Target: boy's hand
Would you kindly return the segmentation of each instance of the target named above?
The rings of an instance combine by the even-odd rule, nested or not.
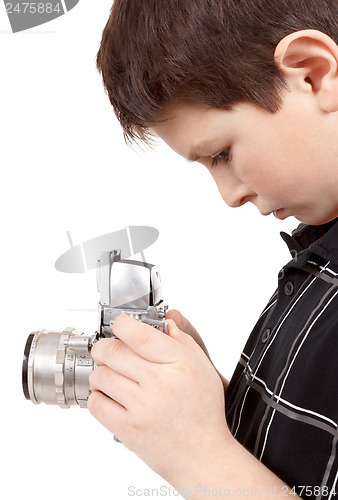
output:
[[[166,319],[172,319],[180,330],[190,335],[197,343],[203,350],[210,360],[210,357],[206,347],[202,339],[192,324],[182,315],[180,311],[176,310],[169,310],[166,315]]]
[[[191,336],[181,331],[171,319],[168,320],[169,334],[165,335],[152,327],[133,319],[126,315],[121,315],[115,321],[113,327],[114,334],[120,339],[102,339],[93,346],[92,355],[97,367],[90,376],[90,385],[93,392],[88,401],[89,412],[154,470],[172,484],[177,484],[197,475],[199,470],[203,470],[216,460],[216,454],[231,438],[225,419],[224,402],[224,392],[221,380],[205,354]]]
[[[188,334],[192,337],[203,350],[211,362],[212,362],[211,358],[205,345],[202,339],[197,331],[191,323],[177,310],[169,310],[166,315],[166,319],[172,319],[176,324],[179,329]],[[215,368],[221,379],[225,392],[229,384],[228,380]]]

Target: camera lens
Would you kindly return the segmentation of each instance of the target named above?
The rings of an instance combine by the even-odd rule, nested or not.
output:
[[[44,403],[54,405],[58,405],[63,408],[69,408],[75,404],[85,408],[90,393],[89,386],[89,376],[94,368],[94,362],[90,353],[93,337],[76,332],[70,327],[61,332],[45,330],[40,330],[29,335],[25,346],[22,370],[22,381],[23,391],[26,398],[36,404]]]
[[[22,385],[24,394],[26,398],[26,399],[31,400],[29,393],[28,386],[28,363],[29,355],[32,343],[34,336],[34,334],[30,334],[28,337],[25,347],[23,359],[22,372]]]

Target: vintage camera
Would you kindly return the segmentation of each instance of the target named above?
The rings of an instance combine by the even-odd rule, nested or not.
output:
[[[168,326],[164,319],[168,308],[163,302],[161,296],[161,281],[158,267],[142,261],[122,260],[120,250],[109,251],[101,252],[97,268],[97,283],[100,294],[98,331],[91,335],[77,333],[73,328],[67,328],[61,332],[42,330],[30,334],[25,346],[22,370],[22,382],[24,394],[26,398],[36,404],[42,403],[54,405],[58,405],[62,408],[69,408],[75,405],[86,408],[88,398],[90,394],[89,381],[89,375],[95,367],[91,354],[91,349],[94,343],[101,338],[113,338],[112,325],[117,316],[124,313],[136,319],[161,330],[166,334]]]

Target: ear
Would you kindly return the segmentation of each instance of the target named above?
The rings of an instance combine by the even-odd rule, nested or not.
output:
[[[275,50],[275,61],[278,67],[288,84],[290,89],[311,93],[316,97],[322,110],[328,112],[334,112],[338,111],[338,46],[330,37],[319,31],[315,30],[304,30],[290,34],[280,41]]]

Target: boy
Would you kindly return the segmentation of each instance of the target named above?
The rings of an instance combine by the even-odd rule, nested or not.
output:
[[[179,154],[192,161],[199,161],[210,171],[225,202],[234,208],[251,201],[264,216],[273,213],[279,220],[293,215],[304,224],[291,236],[282,234],[294,258],[281,270],[278,288],[260,317],[248,341],[229,386],[226,382],[225,399],[221,380],[205,354],[192,337],[199,339],[192,326],[176,310],[169,313],[169,336],[161,335],[150,327],[123,315],[115,321],[113,331],[120,340],[102,340],[93,347],[93,356],[98,366],[90,378],[93,393],[88,402],[91,413],[157,472],[185,496],[210,496],[211,492],[227,496],[247,495],[251,491],[260,496],[286,496],[291,494],[319,499],[336,495],[338,462],[336,450],[338,434],[338,400],[335,389],[337,380],[338,282],[338,28],[338,6],[336,0],[175,0],[116,0],[103,36],[97,61],[110,99],[127,139],[150,140],[155,133]]]

